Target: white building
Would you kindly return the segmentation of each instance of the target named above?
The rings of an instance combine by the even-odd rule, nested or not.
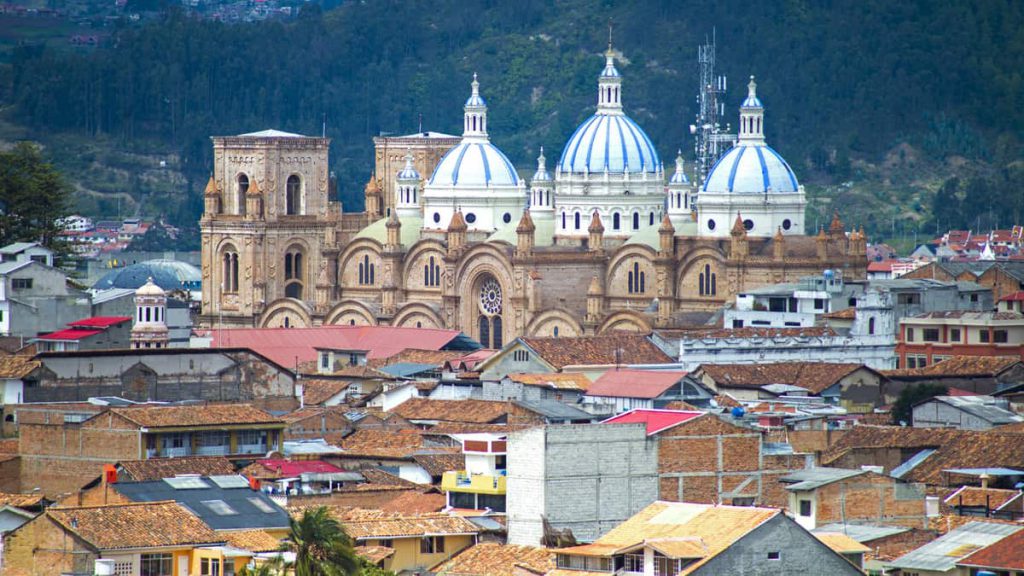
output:
[[[778,328],[815,326],[819,315],[831,312],[832,299],[842,294],[844,290],[842,275],[827,269],[822,276],[804,278],[801,282],[763,286],[737,295],[734,307],[724,310],[724,325],[732,328],[755,327],[774,327]]]

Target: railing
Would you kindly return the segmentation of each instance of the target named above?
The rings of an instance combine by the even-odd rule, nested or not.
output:
[[[442,490],[447,491],[500,495],[506,493],[506,481],[505,470],[499,470],[494,474],[468,474],[465,470],[445,472],[442,478]]]
[[[237,454],[263,454],[268,452],[265,443],[260,443],[256,444],[239,444],[237,447]]]
[[[210,446],[201,446],[197,448],[195,452],[196,454],[205,456],[210,455],[228,455],[230,452],[230,445],[212,445]]]

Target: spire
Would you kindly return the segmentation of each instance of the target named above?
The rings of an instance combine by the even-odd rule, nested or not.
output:
[[[598,211],[596,209],[593,213],[591,222],[588,228],[588,232],[593,233],[603,233],[605,229],[603,225]]]
[[[829,230],[829,234],[833,236],[839,236],[844,235],[844,226],[841,220],[839,215],[838,210],[834,210],[832,219],[830,225]]]
[[[546,167],[546,158],[544,154],[543,145],[540,148],[540,153],[537,159],[537,170],[533,177],[533,181],[547,181],[551,180],[551,176]]]
[[[205,189],[204,196],[219,196],[220,192],[213,174],[211,174],[207,185]]]
[[[611,29],[609,26],[609,42],[608,49],[605,54],[606,64],[599,78],[598,114],[621,114],[622,109],[621,98],[621,77],[615,66],[615,58],[611,42]]]
[[[258,182],[256,178],[252,178],[246,192],[246,196],[254,197],[262,195],[262,192],[259,187]]]
[[[659,228],[659,233],[668,233],[673,234],[675,233],[675,229],[667,212],[666,212],[662,220],[661,224]]]
[[[464,106],[464,129],[463,138],[468,138],[487,139],[486,121],[487,115],[487,106],[485,100],[480,96],[479,89],[479,83],[475,72],[471,86],[472,91]]]
[[[405,156],[405,164],[402,170],[399,171],[398,175],[398,179],[405,180],[419,180],[420,176],[413,163],[414,159],[411,148],[408,148]]]
[[[735,236],[739,236],[746,235],[746,228],[743,221],[740,213],[738,211],[736,219],[733,226],[731,230],[731,235]]]
[[[467,225],[463,216],[461,210],[456,210],[451,219],[448,228],[448,232],[465,232],[467,229]]]
[[[748,87],[748,96],[743,102],[740,109],[740,117],[739,140],[741,144],[764,145],[763,121],[764,110],[761,102],[756,94],[756,82],[752,74]]]
[[[685,162],[680,149],[679,149],[675,162],[675,170],[669,182],[670,185],[675,184],[677,185],[682,184],[688,184],[689,181],[685,173]]]

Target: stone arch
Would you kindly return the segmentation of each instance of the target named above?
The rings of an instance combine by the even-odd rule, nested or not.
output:
[[[405,272],[404,287],[409,290],[424,290],[440,292],[445,280],[445,247],[441,242],[434,240],[424,240],[416,243],[404,258],[404,267]],[[433,265],[436,269],[431,267],[431,258],[433,258]]]
[[[311,310],[305,302],[290,298],[280,298],[270,303],[260,317],[258,325],[262,328],[280,327],[303,328],[312,326]]]
[[[435,308],[427,304],[420,302],[409,302],[402,306],[394,317],[391,322],[391,326],[402,327],[444,328],[443,320],[441,316]]]
[[[507,255],[498,245],[484,243],[474,247],[467,253],[459,264],[454,281],[454,294],[460,295],[459,314],[459,329],[479,340],[485,336],[488,342],[480,342],[486,347],[498,347],[511,340],[514,333],[514,320],[518,311],[511,309],[511,301],[516,289],[513,281],[512,268]],[[482,295],[489,280],[496,282],[500,289],[500,312],[487,311],[482,303]],[[524,289],[520,285],[519,292]]]
[[[362,302],[354,299],[347,299],[336,304],[326,315],[324,321],[324,325],[366,325],[370,326],[377,325],[375,314],[368,306]]]
[[[624,246],[613,255],[607,269],[605,286],[607,295],[617,297],[624,297],[649,299],[655,297],[657,293],[656,278],[656,270],[654,264],[655,252],[650,246],[633,244]]]
[[[652,331],[652,327],[649,320],[645,316],[638,312],[630,310],[620,310],[612,313],[604,319],[598,329],[599,334],[611,331],[624,331],[644,333]]]
[[[339,282],[343,289],[348,288],[353,289],[379,287],[383,282],[383,271],[381,254],[382,246],[376,240],[368,239],[360,239],[351,243],[345,250],[339,260]]]
[[[584,330],[578,319],[578,314],[574,315],[563,309],[557,308],[543,311],[534,316],[527,326],[524,336],[537,337],[574,337],[584,335]]]
[[[704,247],[689,253],[677,272],[677,297],[681,299],[697,299],[724,300],[728,295],[727,271],[726,260],[720,252],[712,248]]]

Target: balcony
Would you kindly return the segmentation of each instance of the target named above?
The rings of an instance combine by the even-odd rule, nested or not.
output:
[[[444,472],[441,487],[443,491],[498,495],[506,495],[506,475],[505,470],[498,470],[496,474],[477,474],[471,475],[464,470]]]

